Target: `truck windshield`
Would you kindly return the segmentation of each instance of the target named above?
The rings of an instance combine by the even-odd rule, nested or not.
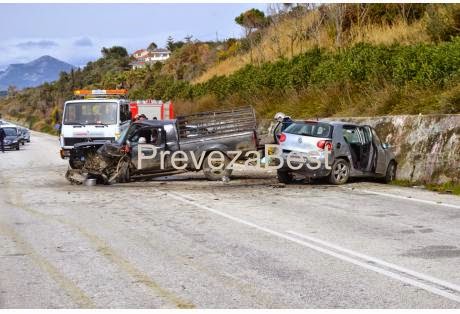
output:
[[[6,127],[8,128],[3,128],[4,131],[6,136],[17,136],[17,132],[16,128],[12,128]]]
[[[63,124],[69,125],[76,124],[74,125],[99,124],[117,124],[117,119],[118,107],[117,103],[99,102],[81,102],[77,103],[67,103],[65,107],[64,118]]]
[[[305,122],[299,123],[297,122],[292,124],[284,130],[284,133],[296,134],[297,135],[317,137],[324,138],[330,138],[331,135],[332,126],[326,123],[310,122]]]

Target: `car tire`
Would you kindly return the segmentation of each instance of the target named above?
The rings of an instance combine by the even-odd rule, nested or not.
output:
[[[293,175],[289,171],[283,170],[277,170],[277,174],[278,182],[280,183],[289,184],[293,182]]]
[[[19,152],[20,148],[20,144],[18,143],[16,147],[16,151],[17,149]]]
[[[208,154],[206,158],[203,163],[203,171],[205,176],[207,180],[214,181],[224,180],[222,179],[225,177],[230,177],[232,173],[232,169],[227,169],[227,167],[230,162],[230,160],[228,156],[227,156],[223,153],[224,157],[223,168],[221,169],[212,169],[210,165],[210,158],[211,154]],[[214,166],[218,167],[221,165],[215,164],[214,165]]]
[[[350,166],[349,162],[343,159],[337,159],[333,164],[331,168],[331,172],[329,176],[329,181],[331,184],[338,185],[345,184],[348,180],[350,176]]]
[[[395,161],[393,160],[392,160],[387,167],[386,173],[384,179],[384,183],[390,183],[396,179],[396,174],[397,166]]]

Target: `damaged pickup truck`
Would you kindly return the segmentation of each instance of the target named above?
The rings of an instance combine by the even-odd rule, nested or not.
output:
[[[257,137],[255,111],[250,107],[215,112],[205,112],[183,116],[179,116],[176,120],[147,120],[135,122],[121,134],[120,138],[114,142],[91,142],[76,143],[69,153],[75,169],[69,168],[65,176],[72,184],[81,184],[88,178],[97,179],[98,183],[107,184],[114,182],[127,182],[138,179],[143,179],[189,171],[203,171],[208,180],[220,180],[231,175],[231,167],[226,167],[231,161],[246,158],[245,153],[251,151],[257,150],[259,142]],[[185,153],[187,158],[182,158],[194,162],[172,162],[171,157],[180,152]],[[222,157],[216,164],[216,160],[210,157],[216,152]],[[232,155],[237,151],[242,153],[238,156]]]

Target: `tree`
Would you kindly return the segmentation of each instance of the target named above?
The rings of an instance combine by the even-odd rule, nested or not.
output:
[[[154,50],[158,48],[157,44],[155,42],[151,42],[148,47],[147,50],[151,50],[150,51]]]
[[[193,35],[186,35],[188,36],[184,37],[184,39],[186,43],[190,43],[192,41]]]
[[[246,37],[249,39],[250,47],[250,54],[251,64],[253,61],[252,47],[253,45],[253,38],[252,33],[253,35],[254,30],[260,29],[268,25],[268,20],[265,16],[264,12],[253,8],[242,13],[234,19],[236,23],[244,28],[246,33]]]
[[[271,34],[270,39],[273,44],[274,45],[270,45],[270,49],[280,58],[283,56],[282,49],[281,50],[280,25],[284,17],[284,12],[281,4],[277,3],[273,3],[268,5],[267,13],[268,13],[270,20],[270,24],[274,31]]]
[[[174,45],[174,40],[172,36],[168,36],[166,44],[166,46],[168,49],[168,50],[172,51],[172,49]]]
[[[331,5],[325,6],[327,13],[328,17],[332,23],[335,33],[335,43],[336,47],[341,47],[343,43],[343,32],[345,16],[347,5],[346,3],[339,3]]]
[[[168,50],[172,52],[177,49],[181,48],[185,43],[183,41],[179,41],[175,42],[172,36],[169,36],[167,39],[166,46]]]
[[[127,52],[126,48],[119,46],[114,46],[110,48],[103,47],[101,50],[101,52],[104,58],[116,57],[123,58],[128,56],[128,52]]]
[[[264,12],[254,8],[242,13],[237,17],[235,18],[235,22],[246,29],[248,32],[252,32],[254,29],[258,29],[263,27],[267,25],[267,19],[265,16]]]

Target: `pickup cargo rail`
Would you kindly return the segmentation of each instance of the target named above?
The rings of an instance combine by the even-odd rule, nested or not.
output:
[[[179,116],[177,118],[178,129],[180,138],[199,138],[211,135],[229,134],[256,130],[256,118],[254,110],[252,107],[241,107],[228,110],[206,112],[202,112],[194,114]]]

